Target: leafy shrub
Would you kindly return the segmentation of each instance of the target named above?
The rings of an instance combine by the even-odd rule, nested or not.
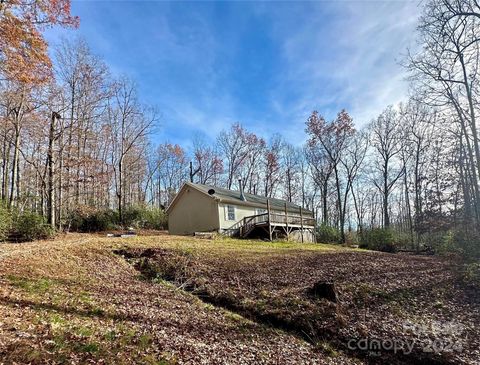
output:
[[[108,230],[116,228],[119,222],[118,213],[110,209],[99,210],[88,206],[79,206],[69,214],[69,226],[71,230],[82,232],[95,232]]]
[[[380,228],[364,229],[360,236],[360,247],[369,249],[374,250],[386,252],[396,252],[396,247],[391,229]]]
[[[115,229],[117,226],[118,218],[118,214],[114,211],[107,209],[108,210],[98,211],[91,215],[86,218],[83,223],[82,227],[83,231],[88,232],[104,231],[106,230]]]
[[[480,262],[472,262],[474,263],[466,264],[465,266],[462,280],[463,279],[464,283],[468,285],[476,288],[480,288]]]
[[[423,239],[426,245],[433,247],[436,253],[443,254],[456,254],[462,256],[467,261],[474,261],[480,259],[480,234],[470,227],[460,227],[462,228],[452,229],[447,231],[428,234],[429,235],[424,235]]]
[[[446,232],[437,232],[423,235],[422,240],[424,244],[428,246],[433,247],[436,253],[441,255],[445,255],[454,253],[457,254],[463,253],[454,238],[454,231],[450,230]]]
[[[69,212],[67,220],[67,224],[68,228],[74,231],[82,231],[83,225],[86,218],[92,214],[94,214],[95,210],[93,207],[88,206],[78,205],[73,211]]]
[[[452,232],[451,237],[452,243],[452,247],[459,252],[466,259],[470,261],[475,260],[480,258],[480,233],[470,227],[463,227]]]
[[[117,211],[109,209],[98,209],[87,206],[80,206],[70,213],[68,221],[70,230],[82,232],[95,232],[115,229],[121,226],[128,227],[152,229],[165,229],[167,226],[167,215],[161,209],[155,208],[149,208],[138,206],[126,207],[123,212],[123,225],[121,222]]]
[[[392,236],[395,248],[398,249],[400,248],[412,250],[416,249],[416,247],[415,242],[410,233],[406,232],[398,231],[392,231]]]
[[[9,233],[11,229],[12,219],[11,213],[7,208],[3,202],[0,202],[0,242],[5,241],[8,237]]]
[[[156,208],[151,208],[149,209],[145,209],[142,224],[142,228],[151,229],[162,230],[168,228],[168,217],[166,213],[162,209]]]
[[[347,230],[349,231],[345,232],[345,243],[350,246],[353,245],[358,245],[359,242],[358,233],[352,230]]]
[[[12,225],[12,233],[18,241],[30,241],[34,240],[50,238],[54,235],[54,231],[51,226],[47,224],[43,216],[29,211],[15,213]]]
[[[341,240],[341,236],[340,231],[336,228],[323,223],[317,227],[317,242],[326,243],[339,243]]]
[[[163,229],[167,228],[168,222],[167,214],[161,209],[157,208],[153,208],[138,206],[132,206],[125,209],[123,216],[123,222],[125,226],[131,226],[136,228],[157,229]]]
[[[124,226],[129,226],[137,228],[141,228],[142,222],[144,218],[145,208],[144,208],[137,206],[129,206],[131,207],[126,207],[123,211],[123,222],[122,222]]]
[[[147,207],[139,206],[132,206],[125,209],[123,215],[123,222],[125,226],[131,226],[136,228],[155,229],[159,230],[167,228],[167,221],[168,221],[166,213],[162,210],[158,208]]]

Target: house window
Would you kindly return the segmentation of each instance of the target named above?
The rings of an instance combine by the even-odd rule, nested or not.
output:
[[[267,212],[267,210],[262,208],[257,208],[256,210],[256,214],[258,215],[263,214]]]
[[[232,205],[228,205],[227,208],[227,219],[230,220],[235,220],[235,207]]]

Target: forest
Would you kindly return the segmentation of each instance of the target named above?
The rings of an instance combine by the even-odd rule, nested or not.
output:
[[[164,222],[164,210],[185,180],[235,189],[240,178],[248,192],[292,201],[314,211],[318,224],[319,239],[326,242],[364,242],[368,247],[389,250],[392,246],[418,250],[433,246],[436,250],[455,250],[470,255],[479,253],[480,189],[480,144],[476,117],[480,93],[480,42],[479,37],[480,7],[475,0],[431,0],[424,4],[417,30],[417,44],[400,60],[409,73],[410,96],[398,105],[387,105],[377,117],[370,121],[352,119],[347,110],[339,110],[336,116],[327,119],[320,109],[305,117],[303,145],[294,145],[277,132],[262,136],[246,129],[240,122],[227,126],[217,136],[193,137],[191,145],[183,146],[155,139],[155,132],[162,128],[162,111],[143,102],[134,80],[113,72],[103,60],[92,52],[85,40],[73,36],[49,47],[42,33],[49,26],[76,28],[81,21],[71,14],[69,1],[37,0],[33,2],[7,1],[0,3],[0,171],[2,214],[5,218],[0,229],[2,238],[8,238],[12,225],[32,226],[34,221],[55,230],[81,229],[80,220],[97,215],[120,225],[129,225],[138,214],[149,215],[151,222]]]

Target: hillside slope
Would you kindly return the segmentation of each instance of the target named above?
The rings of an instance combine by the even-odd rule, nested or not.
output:
[[[220,239],[214,241],[164,235],[121,239],[90,235],[70,234],[55,240],[23,244],[0,244],[0,363],[43,363],[205,364],[219,363],[272,364],[337,364],[382,363],[382,358],[368,351],[352,350],[345,346],[347,339],[376,338],[415,339],[418,351],[437,330],[434,324],[456,324],[457,333],[442,334],[440,338],[461,346],[462,350],[441,348],[441,354],[422,355],[423,361],[437,361],[441,363],[473,363],[478,356],[479,321],[478,298],[467,290],[456,287],[455,268],[449,261],[436,258],[384,254],[345,249],[337,246],[255,242]],[[316,281],[335,281],[338,303],[309,295],[309,290]],[[387,362],[412,363],[414,358],[386,351]],[[405,323],[414,326],[406,329]]]

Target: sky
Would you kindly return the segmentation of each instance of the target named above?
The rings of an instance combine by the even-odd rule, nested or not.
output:
[[[93,53],[103,58],[115,76],[125,75],[136,82],[141,100],[156,107],[160,114],[159,126],[152,138],[154,143],[172,142],[190,147],[193,139],[213,140],[220,131],[237,122],[268,140],[272,134],[279,133],[296,146],[305,142],[305,122],[314,109],[330,120],[342,109],[347,109],[357,126],[365,125],[388,105],[405,99],[408,91],[405,71],[399,64],[409,47],[415,46],[415,28],[419,13],[419,1],[278,1],[256,2],[250,1],[190,2],[136,1],[78,1],[72,0],[72,14],[80,16],[80,27],[76,30],[53,29],[46,34],[49,45],[54,45],[63,37],[82,37],[87,41]]]

